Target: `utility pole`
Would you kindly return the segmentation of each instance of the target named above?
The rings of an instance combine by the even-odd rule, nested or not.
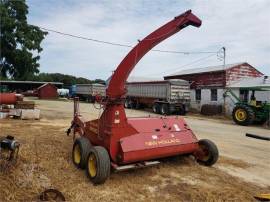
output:
[[[223,66],[225,70],[226,60],[226,48],[224,47],[222,47],[223,53]]]
[[[223,68],[225,72],[226,58],[226,48],[224,47],[222,47],[223,53]],[[223,105],[224,115],[226,115],[226,107],[227,109],[226,104],[226,96],[224,96],[224,101]],[[226,81],[225,82],[226,84]]]

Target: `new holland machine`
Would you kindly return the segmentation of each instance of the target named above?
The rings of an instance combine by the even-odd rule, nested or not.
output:
[[[201,26],[201,20],[197,17],[189,10],[170,21],[150,34],[138,43],[127,55],[119,65],[113,74],[106,89],[106,97],[100,101],[103,111],[99,119],[88,121],[84,120],[79,111],[79,104],[78,99],[74,99],[74,116],[68,135],[72,130],[74,143],[72,153],[73,163],[79,168],[86,169],[86,174],[94,184],[103,184],[110,175],[111,170],[119,171],[158,164],[162,158],[186,154],[192,154],[199,163],[208,166],[214,165],[218,158],[218,150],[216,146],[212,141],[204,139],[198,140],[183,118],[178,116],[160,117],[151,117],[127,118],[124,107],[124,102],[126,93],[125,84],[130,73],[143,56],[155,46],[164,40],[181,30],[190,25],[197,27]]]

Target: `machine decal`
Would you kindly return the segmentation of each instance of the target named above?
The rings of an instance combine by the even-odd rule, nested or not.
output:
[[[180,131],[180,129],[177,124],[174,124],[174,127],[176,131]]]
[[[174,139],[161,140],[157,140],[149,141],[145,142],[145,145],[148,146],[156,146],[160,145],[169,144],[180,143],[180,140],[177,138],[172,138]]]
[[[158,139],[157,135],[152,135],[152,139],[156,139],[154,140]]]

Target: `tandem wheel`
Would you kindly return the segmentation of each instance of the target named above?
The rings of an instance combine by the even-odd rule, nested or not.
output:
[[[86,168],[87,161],[87,157],[91,147],[92,147],[91,144],[88,139],[84,137],[81,137],[76,139],[73,145],[72,155],[72,159],[75,166],[82,169]]]
[[[87,163],[86,174],[92,183],[97,185],[98,184],[103,184],[107,179],[110,175],[110,170],[111,166],[110,159],[109,155],[107,151],[104,147],[98,146],[93,146],[95,147],[91,147],[87,159]]]

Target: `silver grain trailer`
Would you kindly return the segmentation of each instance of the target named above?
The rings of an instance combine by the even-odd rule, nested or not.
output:
[[[127,90],[127,94],[125,102],[125,108],[135,108],[148,107],[152,108],[153,112],[163,114],[167,114],[168,115],[172,113],[185,114],[188,110],[190,102],[190,85],[188,81],[177,79],[173,79],[169,80],[154,81],[134,82],[130,82],[126,84]]]
[[[80,99],[85,100],[88,102],[95,102],[95,96],[98,95],[102,96],[103,97],[105,96],[105,92],[106,88],[105,85],[99,84],[95,83],[97,84],[76,84],[76,90],[75,95],[80,98]]]

